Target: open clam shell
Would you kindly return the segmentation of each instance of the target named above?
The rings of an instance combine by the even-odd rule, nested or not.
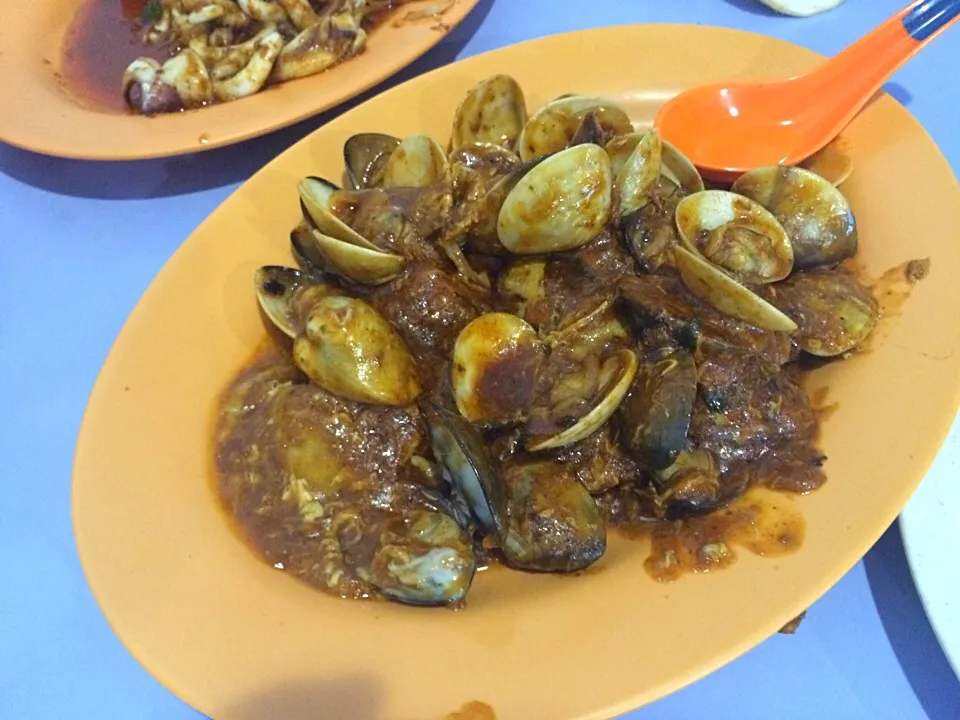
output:
[[[633,125],[625,111],[611,101],[600,98],[578,95],[570,95],[561,97],[546,104],[530,117],[524,127],[519,140],[519,152],[521,159],[525,161],[542,155],[558,152],[570,144],[588,113],[593,113],[599,126],[607,136],[623,135],[633,132]]]
[[[448,177],[449,163],[445,152],[438,142],[428,135],[416,134],[407,137],[399,143],[387,160],[384,169],[381,183],[384,188],[401,187],[423,188],[442,182]]]
[[[470,422],[485,424],[505,424],[523,419],[533,401],[536,376],[544,356],[544,348],[534,328],[517,316],[505,313],[488,313],[473,320],[460,332],[454,345],[452,376],[453,393],[458,410]]]
[[[552,449],[578,442],[600,429],[612,416],[617,410],[633,383],[639,364],[636,353],[628,349],[621,349],[609,357],[603,364],[600,371],[601,376],[599,397],[593,408],[568,428],[549,437],[529,437],[525,447],[532,452]]]
[[[506,75],[495,75],[481,81],[470,89],[456,111],[451,138],[451,147],[454,151],[464,145],[477,142],[494,144],[514,151],[527,119],[526,103],[523,92],[516,80]]]
[[[750,198],[769,210],[783,226],[790,240],[795,257],[795,266],[799,269],[835,264],[856,254],[858,243],[857,225],[848,201],[832,183],[819,175],[803,168],[779,166],[766,166],[746,172],[732,186],[733,191]]]
[[[791,333],[797,330],[797,324],[781,311],[696,254],[681,246],[673,247],[674,262],[684,283],[693,294],[726,315],[740,319],[759,328]]]
[[[298,191],[304,216],[322,234],[357,246],[375,250],[376,246],[359,234],[337,216],[335,211],[337,202],[343,202],[342,191],[334,184],[322,178],[316,177],[307,177],[298,182]]]
[[[822,357],[833,357],[849,352],[861,346],[876,326],[879,316],[879,305],[869,290],[854,278],[839,270],[812,270],[796,273],[785,281],[767,289],[769,300],[796,321],[799,327],[794,339],[800,348],[810,354]]]
[[[660,184],[668,183],[685,195],[702,191],[705,187],[702,178],[690,160],[673,145],[660,137],[661,155],[661,171]],[[646,134],[635,132],[613,138],[604,146],[611,160],[611,165],[614,177],[618,177],[624,166]]]
[[[349,138],[344,145],[345,178],[347,187],[352,190],[362,190],[381,186],[386,162],[400,143],[400,139],[392,136],[380,133],[360,133]]]
[[[309,236],[314,248],[325,260],[332,270],[343,277],[363,285],[378,285],[386,283],[398,276],[406,266],[406,258],[379,250],[354,245],[323,234],[316,230],[312,230]]]
[[[744,196],[720,190],[706,190],[683,198],[677,205],[675,219],[681,240],[687,248],[727,271],[737,280],[750,284],[760,284],[778,281],[788,276],[793,268],[794,253],[785,231],[777,219],[760,204]]]
[[[701,176],[693,164],[677,147],[665,140],[661,140],[662,144],[662,170],[664,177],[679,187],[684,194],[690,194],[703,191],[705,187]]]
[[[307,316],[313,304],[325,297],[337,292],[333,287],[310,279],[305,273],[293,268],[278,266],[265,266],[258,269],[255,274],[256,293],[258,302],[265,315],[279,330],[289,337],[294,338],[304,330]]]
[[[612,210],[612,182],[609,158],[601,147],[590,144],[574,146],[550,156],[528,171],[505,198],[497,219],[497,233],[500,241],[506,249],[515,254],[543,254],[574,249],[592,240],[603,230],[610,218]]]

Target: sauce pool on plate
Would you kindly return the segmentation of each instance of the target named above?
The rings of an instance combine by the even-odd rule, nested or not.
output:
[[[167,46],[143,43],[144,16],[148,9],[149,0],[87,0],[78,9],[67,32],[62,54],[59,73],[65,90],[75,99],[98,110],[115,113],[129,113],[121,93],[122,79],[128,65],[138,57],[151,57],[161,62],[169,56],[171,49]]]

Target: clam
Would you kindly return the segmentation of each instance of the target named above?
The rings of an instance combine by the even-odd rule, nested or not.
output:
[[[857,225],[849,204],[841,192],[826,179],[808,170],[795,167],[767,166],[752,170],[736,180],[732,190],[761,204],[773,214],[783,226],[792,246],[795,259],[794,264],[797,269],[836,264],[856,254],[858,243]]]
[[[612,354],[601,363],[596,384],[598,388],[589,411],[567,427],[553,434],[534,434],[532,426],[528,426],[525,444],[528,451],[535,452],[557,448],[578,442],[589,436],[601,428],[615,413],[626,395],[632,384],[638,368],[638,359],[636,353],[629,349],[621,349]]]
[[[632,388],[620,409],[621,443],[640,461],[655,469],[663,469],[672,465],[686,445],[697,388],[697,373],[691,352],[681,349],[666,348],[652,352],[643,359]]]
[[[329,266],[341,276],[362,284],[375,285],[386,283],[398,276],[406,265],[406,260],[401,256],[366,247],[354,245],[323,234],[312,229],[308,238],[317,253],[321,255]]]
[[[781,311],[696,254],[676,245],[673,250],[675,264],[686,287],[697,297],[726,315],[737,318],[762,329],[792,333],[797,329],[797,324]]]
[[[258,303],[266,316],[279,330],[293,339],[305,329],[307,316],[313,305],[324,297],[337,292],[332,286],[311,280],[307,274],[297,269],[279,266],[264,266],[255,273],[255,280]]]
[[[520,136],[519,143],[519,152],[521,159],[525,161],[543,155],[557,152],[567,147],[574,138],[584,119],[589,113],[593,114],[605,137],[609,138],[633,132],[633,125],[628,115],[613,102],[600,98],[577,95],[562,96],[546,104],[527,121]]]
[[[360,247],[378,249],[338,217],[336,210],[337,203],[344,201],[342,191],[334,184],[322,178],[308,177],[298,181],[298,191],[304,216],[321,233],[329,237]]]
[[[796,321],[798,329],[794,339],[798,347],[810,354],[825,357],[837,356],[852,351],[863,343],[876,326],[879,315],[879,305],[870,290],[842,271],[820,269],[796,273],[785,281],[767,289],[767,295],[771,302]]]
[[[691,194],[705,190],[703,180],[693,163],[673,144],[662,140],[662,176],[686,194]]]
[[[434,454],[440,462],[447,480],[466,501],[481,530],[489,534],[499,535],[507,514],[507,501],[505,491],[498,470],[489,454],[483,437],[477,429],[456,412],[434,403],[424,403]]]
[[[547,158],[528,171],[504,199],[497,221],[497,232],[500,241],[507,250],[516,254],[539,254],[571,250],[592,240],[603,230],[612,215],[610,160],[602,148],[590,144],[571,147]]]
[[[451,139],[451,148],[455,150],[466,144],[481,142],[494,144],[514,151],[527,118],[524,94],[518,83],[508,75],[495,75],[480,82],[470,89],[456,111]]]
[[[662,164],[662,144],[658,133],[653,129],[644,134],[615,177],[613,196],[618,217],[623,218],[639,210],[649,202],[652,189],[661,176]]]
[[[479,527],[499,544],[508,565],[519,569],[547,572],[569,572],[585,568],[601,557],[606,547],[605,527],[593,499],[575,476],[565,465],[548,460],[522,459],[511,461],[502,467],[491,458],[483,438],[477,429],[458,414],[439,405],[428,404],[427,412],[434,452],[451,484],[466,500]]]
[[[498,225],[499,215],[506,199],[524,177],[532,170],[549,157],[543,156],[514,166],[507,174],[493,179],[480,203],[476,222],[469,232],[470,245],[479,252],[495,255],[508,253],[498,237]]]
[[[472,541],[450,512],[417,508],[394,512],[386,516],[377,527],[381,532],[375,537],[372,555],[362,541],[347,549],[344,555],[358,554],[353,563],[358,577],[374,586],[389,598],[411,605],[448,605],[462,602],[472,582],[477,567]],[[365,538],[368,544],[372,538]],[[368,536],[373,534],[367,529]]]
[[[661,190],[666,189],[670,195],[675,189],[684,194],[690,194],[704,190],[703,180],[690,160],[669,142],[660,138],[661,156]],[[614,177],[618,177],[624,166],[639,144],[652,130],[645,133],[631,133],[613,138],[604,146],[610,158]]]
[[[725,503],[730,498],[725,498],[716,458],[707,450],[684,450],[670,466],[654,473],[654,482],[658,490],[657,503],[665,508],[666,518],[675,518],[704,513]]]
[[[413,358],[398,334],[374,308],[362,300],[340,296],[327,296],[314,305],[307,319],[304,332],[295,339],[293,349],[294,362],[314,383],[339,397],[358,402],[392,406],[406,406],[417,398],[421,390]]]
[[[344,146],[344,156],[346,184],[350,190],[359,190],[379,187],[382,183],[384,169],[387,161],[401,141],[395,137],[380,133],[362,133],[349,137]]]
[[[305,219],[309,221],[306,230],[297,233],[294,239],[299,254],[310,259],[321,258],[323,263],[342,276],[358,283],[372,285],[382,284],[396,277],[406,265],[406,259],[402,256],[382,250],[354,230],[337,216],[335,211],[337,202],[350,202],[349,193],[345,196],[335,185],[319,178],[310,177],[300,181],[298,188]]]
[[[489,313],[472,320],[458,335],[454,348],[452,375],[453,392],[458,410],[470,422],[485,424],[503,424],[523,420],[532,403],[536,377],[544,355],[544,348],[534,328],[517,316],[505,313]]]
[[[449,165],[445,152],[436,140],[427,135],[417,134],[407,137],[396,147],[386,162],[382,177],[382,186],[386,188],[397,187],[410,187],[421,188],[442,182],[448,177]]]
[[[505,486],[508,509],[501,538],[501,548],[509,565],[519,569],[541,572],[571,572],[584,569],[598,560],[606,550],[606,529],[594,500],[568,467],[560,463],[547,460],[522,460],[506,464],[502,471],[502,481]]]
[[[718,190],[706,190],[683,198],[676,207],[676,225],[682,242],[691,251],[700,255],[731,274],[738,281],[749,284],[760,284],[778,281],[788,276],[793,268],[794,254],[786,233],[778,220],[760,204],[735,193]]]

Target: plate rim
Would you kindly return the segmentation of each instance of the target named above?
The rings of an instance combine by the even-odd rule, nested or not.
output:
[[[211,150],[229,147],[283,130],[328,111],[334,110],[390,79],[417,61],[449,37],[455,29],[476,12],[482,11],[481,4],[489,4],[494,0],[456,0],[449,10],[455,11],[449,23],[443,15],[442,29],[432,32],[428,41],[417,44],[412,52],[406,52],[396,61],[376,65],[375,70],[358,82],[351,83],[347,91],[332,94],[322,102],[285,115],[221,135],[213,135],[207,141],[162,143],[140,150],[125,146],[118,149],[109,146],[75,148],[58,140],[37,142],[28,134],[25,138],[19,125],[12,123],[4,124],[0,115],[0,141],[18,149],[49,157],[83,161],[126,162],[171,158],[205,153]],[[138,115],[99,111],[95,108],[83,108],[85,113],[98,114],[108,122],[163,122],[164,115],[147,118]],[[332,75],[350,64],[350,60],[322,73],[290,81],[279,86],[283,87],[313,81],[322,76]],[[0,53],[0,83],[4,75],[5,65],[23,59],[14,54]],[[389,17],[375,32],[403,32],[404,27],[391,27]],[[235,107],[233,103],[256,102],[262,91],[246,98],[213,106],[227,105]],[[171,114],[175,117],[197,116],[210,108],[199,108],[183,114]],[[78,104],[63,96],[62,104],[77,108]],[[44,12],[44,7],[37,3],[37,12]],[[412,0],[422,4],[430,0]],[[197,136],[205,133],[198,129]],[[32,1],[23,6],[34,5]]]
[[[930,572],[919,569],[922,564],[930,564],[929,560],[923,563],[919,560],[918,537],[923,535],[923,526],[920,519],[921,509],[917,505],[918,500],[926,498],[921,493],[922,484],[932,478],[945,483],[949,478],[949,468],[943,471],[941,476],[935,476],[936,462],[928,470],[917,489],[899,515],[900,531],[904,553],[913,583],[927,619],[944,655],[956,678],[960,683],[960,633],[950,642],[945,641],[946,632],[943,628],[941,617],[942,613],[929,590],[929,585],[926,579]],[[953,426],[958,440],[956,444],[957,452],[960,453],[960,411]],[[937,498],[932,496],[924,501],[924,507]],[[945,440],[941,452],[954,433],[950,432]],[[960,601],[956,607],[956,612],[960,614]],[[960,499],[960,490],[956,496]],[[948,506],[944,512],[950,512]],[[956,626],[960,630],[960,622]]]

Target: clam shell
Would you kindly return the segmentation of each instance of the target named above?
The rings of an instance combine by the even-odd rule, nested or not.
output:
[[[597,431],[609,420],[619,407],[633,383],[639,364],[637,354],[627,348],[618,351],[605,362],[600,374],[605,376],[605,390],[599,400],[591,410],[570,427],[555,435],[528,443],[526,447],[529,451],[534,452],[556,448],[578,442]]]
[[[677,205],[675,216],[677,228],[682,242],[687,248],[727,271],[737,280],[750,284],[762,284],[781,280],[790,274],[794,263],[793,250],[784,229],[775,217],[757,202],[735,193],[718,190],[706,190],[683,198]]]
[[[340,188],[328,181],[317,177],[308,177],[299,181],[298,188],[302,209],[305,217],[321,234],[361,247],[376,250],[376,246],[364,238],[336,216],[334,209]]]
[[[766,166],[746,172],[733,185],[732,190],[757,202],[769,210],[783,226],[790,240],[795,256],[795,266],[799,269],[838,263],[856,254],[858,243],[858,233],[854,215],[847,200],[835,186],[823,177],[803,168],[776,166]]]
[[[428,135],[416,134],[407,137],[396,147],[386,162],[382,179],[382,186],[386,188],[399,187],[410,187],[421,188],[442,182],[448,176],[449,165],[445,152],[438,142]]]
[[[265,315],[279,330],[293,339],[302,331],[305,324],[297,309],[297,300],[312,284],[304,273],[294,268],[278,266],[265,266],[258,269],[255,274],[256,293],[258,302]]]
[[[814,270],[795,273],[785,281],[769,288],[767,293],[771,302],[796,320],[799,327],[794,339],[798,347],[810,354],[822,357],[835,357],[851,351],[862,345],[874,329],[879,319],[879,305],[869,290],[854,278],[839,270]]]
[[[570,95],[561,97],[546,104],[527,121],[519,140],[519,152],[521,159],[525,161],[547,154],[557,152],[568,146],[587,114],[593,111],[600,127],[607,133],[614,135],[622,135],[633,132],[633,125],[628,115],[613,102],[600,98],[577,95]]]
[[[346,278],[365,285],[379,285],[394,279],[405,267],[407,262],[404,257],[373,248],[353,244],[324,234],[312,228],[308,238],[314,249],[336,273]]]
[[[362,133],[349,137],[344,146],[344,157],[346,185],[349,189],[356,190],[370,189],[381,185],[386,162],[400,143],[400,139],[392,136],[380,133]]]
[[[693,163],[673,144],[662,139],[662,168],[664,176],[680,187],[685,194],[690,194],[703,191],[705,187],[703,180]]]
[[[660,137],[661,153],[661,177],[680,189],[685,194],[690,194],[704,190],[704,182],[692,162],[673,145]],[[618,177],[627,161],[645,135],[645,133],[630,133],[614,138],[607,143],[605,148],[611,160],[611,165],[614,177]]]
[[[451,148],[455,150],[466,144],[479,142],[495,144],[510,150],[514,150],[527,119],[526,103],[523,92],[516,80],[506,75],[495,75],[480,82],[470,89],[456,111],[451,138]]]
[[[539,254],[565,251],[581,246],[594,238],[603,230],[610,218],[612,209],[612,182],[609,158],[601,147],[587,144],[571,147],[547,158],[527,172],[506,197],[498,215],[497,234],[504,247],[514,254]]]
[[[457,407],[462,416],[471,422],[483,424],[505,424],[523,419],[532,403],[536,377],[544,355],[544,348],[534,328],[517,316],[505,313],[488,313],[473,320],[461,331],[456,340],[453,353],[452,386]]]
[[[680,246],[675,246],[673,250],[675,264],[684,283],[690,291],[700,299],[725,314],[742,320],[759,328],[791,333],[797,330],[797,324],[785,314],[769,303],[696,254]]]
[[[395,330],[372,306],[362,300],[340,296],[327,296],[314,305],[306,322],[305,332],[295,339],[293,349],[294,362],[312,381],[329,392],[348,400],[388,406],[404,406],[414,402],[421,390],[412,356]]]
[[[665,349],[650,353],[642,362],[630,392],[620,409],[621,441],[639,460],[655,470],[669,467],[676,459],[686,444],[697,388],[697,372],[691,352],[680,349]]]
[[[660,177],[662,168],[662,147],[659,134],[653,129],[644,134],[615,177],[614,188],[614,201],[619,217],[624,217],[643,207],[649,202],[651,190]]]
[[[477,429],[457,413],[432,402],[426,402],[424,407],[434,453],[446,471],[448,479],[466,500],[474,517],[484,532],[500,534],[507,513],[507,501],[500,476],[489,454],[483,437]]]

